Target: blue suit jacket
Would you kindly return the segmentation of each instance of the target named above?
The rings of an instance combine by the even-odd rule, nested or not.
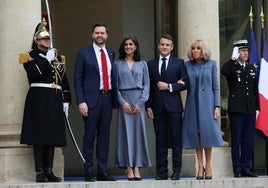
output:
[[[99,68],[95,52],[92,44],[90,46],[82,49],[78,52],[75,65],[74,80],[74,84],[76,96],[77,104],[81,103],[86,102],[88,106],[88,108],[94,108],[96,104],[100,94],[100,79]],[[112,66],[113,68],[113,65],[115,54],[112,50],[106,47]],[[113,78],[112,81],[112,89],[115,84],[113,84]]]
[[[146,108],[152,108],[152,109],[155,114],[160,113],[163,109],[164,108],[169,112],[183,112],[183,107],[180,94],[180,91],[186,90],[189,86],[189,81],[187,73],[184,65],[184,61],[173,56],[170,56],[167,69],[166,70],[166,78],[165,82],[172,85],[173,92],[169,92],[169,90],[164,91],[160,91],[157,87],[157,84],[160,79],[159,69],[158,67],[159,62],[159,58],[153,60],[148,62],[148,66],[150,79],[150,95],[149,99],[146,104]],[[180,79],[181,79],[185,82],[185,86],[176,82]]]

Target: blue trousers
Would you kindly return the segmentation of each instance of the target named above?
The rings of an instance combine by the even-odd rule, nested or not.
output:
[[[231,151],[233,167],[233,171],[236,173],[243,172],[249,172],[251,163],[252,159],[253,151],[254,140],[255,128],[256,116],[254,115],[247,115],[239,113],[229,113],[229,116],[231,128]]]
[[[85,173],[92,174],[93,162],[94,142],[96,136],[96,149],[97,169],[98,173],[108,172],[107,164],[108,160],[109,146],[110,130],[110,126],[112,115],[112,96],[111,92],[106,94],[101,94],[97,103],[96,106],[88,111],[88,116],[84,118],[85,125],[85,129],[83,141],[83,155],[86,161],[84,168]]]

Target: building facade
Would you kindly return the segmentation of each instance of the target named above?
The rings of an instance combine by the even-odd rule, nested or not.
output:
[[[109,29],[108,45],[117,52],[123,36],[131,34],[135,35],[139,41],[143,60],[153,59],[157,54],[157,38],[163,33],[171,33],[175,39],[175,47],[174,54],[187,61],[187,49],[192,41],[196,39],[204,39],[212,51],[212,58],[218,62],[218,67],[230,58],[232,51],[232,41],[243,38],[249,39],[249,22],[248,17],[250,6],[253,6],[255,32],[258,45],[260,41],[260,23],[259,16],[261,4],[267,11],[267,2],[248,0],[156,0],[94,0],[90,1],[80,0],[49,0],[53,32],[53,43],[60,54],[64,54],[67,59],[67,72],[72,90],[73,98],[73,104],[70,109],[69,116],[73,131],[80,147],[82,148],[83,124],[76,105],[73,87],[73,71],[76,54],[79,49],[91,43],[91,26],[98,22],[105,22]],[[44,0],[1,0],[0,15],[1,30],[0,37],[0,72],[1,78],[0,87],[1,93],[0,102],[1,106],[0,111],[0,157],[6,162],[0,163],[2,177],[1,182],[11,180],[15,175],[8,174],[9,170],[19,173],[16,168],[17,166],[14,161],[20,160],[24,167],[33,171],[32,156],[30,148],[19,144],[20,132],[25,97],[28,87],[27,78],[22,66],[18,64],[18,54],[30,49],[35,26],[41,21],[41,15],[47,13]],[[79,175],[83,173],[82,163],[69,136],[68,139],[68,146],[57,151],[55,169],[63,175]],[[254,167],[265,174],[266,168],[265,156],[257,154],[265,152],[265,143],[260,139],[256,137]],[[225,134],[224,139],[229,142],[229,132],[225,104],[228,92],[224,79],[221,79],[222,115],[222,129]],[[119,174],[123,171],[114,168],[114,148],[116,124],[116,110],[114,110],[111,133],[110,148],[110,159],[109,164],[114,174]],[[147,131],[151,157],[153,164],[155,164],[154,133],[152,122],[148,119]],[[151,175],[155,173],[155,166],[143,172]],[[224,155],[228,158],[230,154],[228,149],[223,151]],[[194,155],[190,151],[192,161]],[[194,175],[195,171],[188,172]],[[24,179],[28,177],[18,177]]]

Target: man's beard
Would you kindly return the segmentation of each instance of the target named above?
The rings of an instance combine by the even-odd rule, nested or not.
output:
[[[94,39],[94,41],[97,45],[101,45],[105,44],[106,40],[104,39],[100,40],[102,41],[100,43],[99,40]]]

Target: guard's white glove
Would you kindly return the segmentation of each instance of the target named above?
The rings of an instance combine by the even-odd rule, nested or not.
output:
[[[54,59],[55,61],[56,55],[56,49],[54,48],[52,48],[48,50],[46,54],[46,59],[51,63]]]
[[[238,59],[239,55],[240,55],[239,52],[239,48],[238,47],[234,47],[233,50],[231,59],[232,58],[234,60]]]
[[[258,118],[259,112],[259,110],[256,110],[256,118]]]
[[[66,117],[68,118],[69,105],[70,104],[66,102],[64,103],[63,104],[63,110],[65,114]]]

